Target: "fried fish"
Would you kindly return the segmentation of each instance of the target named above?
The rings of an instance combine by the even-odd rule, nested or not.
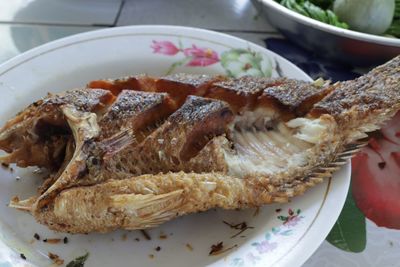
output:
[[[142,75],[112,80],[91,81],[86,87],[48,96],[31,105],[5,124],[0,131],[0,148],[10,154],[0,158],[3,163],[16,163],[19,167],[38,166],[47,168],[52,172],[38,191],[37,195],[25,200],[13,199],[9,206],[28,211],[41,223],[54,230],[73,233],[105,232],[117,229],[142,229],[156,226],[176,217],[217,207],[228,209],[255,207],[270,203],[286,202],[329,177],[366,143],[368,133],[377,129],[400,109],[400,56],[391,61],[354,80],[332,84],[319,80],[311,83],[284,78],[260,78],[250,77],[232,78],[220,76],[177,74],[159,78]]]

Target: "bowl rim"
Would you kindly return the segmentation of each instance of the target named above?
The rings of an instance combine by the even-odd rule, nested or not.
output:
[[[372,43],[380,44],[389,46],[400,47],[400,39],[387,37],[365,33],[360,32],[352,30],[340,28],[332,25],[327,24],[300,14],[285,7],[278,3],[273,0],[255,0],[260,2],[268,7],[272,8],[276,11],[290,16],[296,21],[316,29],[320,30],[344,37]]]

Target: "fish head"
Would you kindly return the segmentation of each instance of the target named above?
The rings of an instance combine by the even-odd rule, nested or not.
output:
[[[45,167],[51,169],[58,168],[62,162],[65,151],[66,145],[72,136],[72,132],[62,108],[62,107],[73,103],[77,110],[99,113],[112,101],[114,97],[109,91],[101,90],[88,90],[76,89],[60,94],[54,95],[50,94],[45,98],[35,102],[19,113],[13,118],[8,121],[0,130],[0,148],[9,154],[0,158],[1,162],[9,164],[14,163],[21,167],[34,166]]]

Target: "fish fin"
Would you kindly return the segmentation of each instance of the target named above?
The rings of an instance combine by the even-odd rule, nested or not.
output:
[[[327,164],[326,166],[318,167],[318,169],[312,172],[308,177],[309,178],[328,178],[332,176],[333,172],[337,171],[339,169],[344,165],[359,151],[365,146],[368,144],[368,140],[363,139],[359,141],[346,145],[344,151],[338,154],[337,158],[333,161]]]
[[[151,194],[123,194],[115,195],[110,197],[110,207],[116,209],[122,209],[127,214],[131,214],[137,217],[139,224],[135,224],[134,228],[127,225],[123,228],[130,229],[135,229],[143,227],[153,227],[162,223],[176,216],[175,210],[181,205],[183,201],[182,197],[183,189],[179,189],[171,192],[159,195]]]
[[[12,198],[8,206],[19,210],[28,211],[30,212],[32,209],[33,204],[36,202],[37,198],[38,197],[34,196],[24,200],[19,200],[19,198],[17,197]]]
[[[137,142],[134,134],[132,129],[126,129],[106,139],[101,142],[101,145],[106,152],[104,156],[103,155],[104,159],[108,159],[123,149],[132,144]]]

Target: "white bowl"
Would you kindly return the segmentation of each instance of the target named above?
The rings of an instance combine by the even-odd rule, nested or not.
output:
[[[345,62],[357,66],[371,66],[383,63],[400,54],[400,39],[368,34],[336,27],[307,17],[293,11],[281,5],[273,0],[251,0],[257,9],[267,18],[271,25],[278,29],[282,34],[295,43],[322,56],[332,60]]]

